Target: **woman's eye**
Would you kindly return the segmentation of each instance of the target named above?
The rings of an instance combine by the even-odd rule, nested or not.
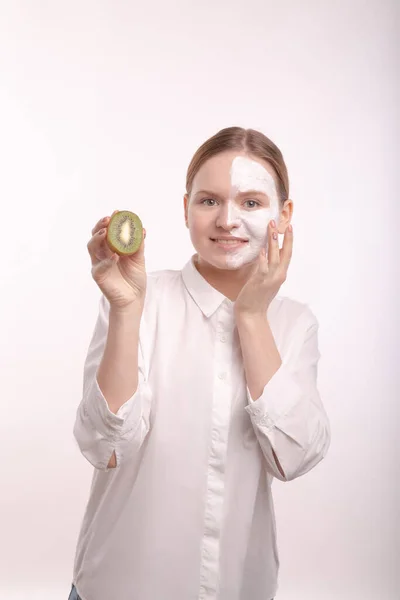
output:
[[[250,206],[250,208],[254,208],[256,206],[260,206],[260,203],[254,200],[248,200],[245,202],[249,203],[253,203],[253,206]]]
[[[214,206],[217,201],[214,199],[210,198],[206,198],[201,201],[201,203],[206,205],[209,206]],[[248,200],[244,202],[247,203],[252,203],[252,205],[248,206],[248,208],[255,208],[257,206],[261,206],[261,205],[258,201],[252,200]]]

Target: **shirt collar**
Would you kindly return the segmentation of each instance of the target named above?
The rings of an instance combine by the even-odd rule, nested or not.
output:
[[[199,273],[194,264],[195,255],[194,254],[182,269],[182,278],[188,292],[202,312],[208,318],[225,302],[228,306],[233,307],[233,302],[209,284],[203,276]]]

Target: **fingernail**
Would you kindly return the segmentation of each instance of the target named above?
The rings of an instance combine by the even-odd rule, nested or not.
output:
[[[276,226],[275,220],[271,220],[271,225],[274,229]]]
[[[293,230],[293,228],[291,224],[288,226],[289,233],[290,232],[294,231]]]

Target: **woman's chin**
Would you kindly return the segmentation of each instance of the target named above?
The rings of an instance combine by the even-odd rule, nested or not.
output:
[[[205,267],[209,267],[221,270],[230,271],[236,271],[244,267],[251,268],[251,263],[244,261],[242,257],[238,256],[228,255],[230,256],[218,256],[213,253],[207,252],[202,253],[197,250],[197,259],[198,263]]]

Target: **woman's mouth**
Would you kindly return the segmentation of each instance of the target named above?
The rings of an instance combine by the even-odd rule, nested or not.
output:
[[[216,246],[225,250],[231,251],[244,246],[244,245],[248,243],[248,240],[235,239],[231,239],[227,240],[228,239],[214,238],[216,239],[211,238],[211,239],[216,245]]]

